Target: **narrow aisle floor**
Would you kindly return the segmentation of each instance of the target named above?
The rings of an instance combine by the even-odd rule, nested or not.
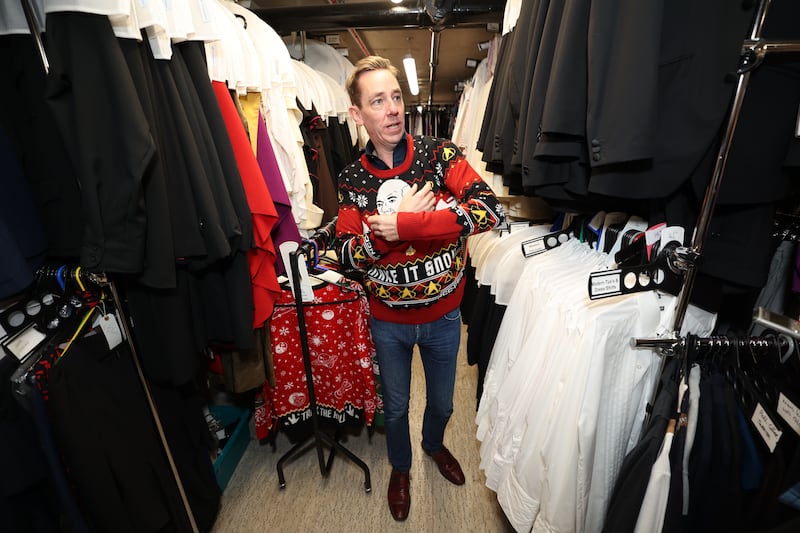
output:
[[[464,328],[458,366],[453,415],[445,436],[445,443],[461,464],[467,480],[464,486],[452,485],[440,475],[433,461],[422,452],[419,444],[425,392],[424,376],[418,354],[414,358],[410,415],[413,455],[411,474],[411,507],[409,517],[405,522],[395,522],[389,513],[386,496],[391,468],[386,458],[385,436],[382,430],[376,430],[371,437],[365,429],[356,435],[348,435],[343,445],[365,462],[370,469],[372,492],[364,491],[364,475],[362,469],[341,454],[336,454],[329,477],[321,476],[316,452],[312,450],[283,466],[287,485],[280,490],[276,468],[277,461],[292,445],[284,435],[278,435],[276,452],[251,440],[222,497],[222,505],[213,533],[252,532],[313,533],[365,533],[403,531],[444,533],[457,532],[503,533],[512,531],[492,491],[485,487],[483,473],[479,468],[479,443],[476,439],[475,417],[477,368],[468,365],[465,350],[466,332]]]

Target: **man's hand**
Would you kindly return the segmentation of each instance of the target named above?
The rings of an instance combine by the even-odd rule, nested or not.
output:
[[[433,192],[431,183],[426,181],[424,185],[418,189],[417,184],[413,184],[405,193],[398,207],[398,212],[420,212],[433,211],[435,206],[435,197]]]
[[[404,195],[398,207],[398,212],[426,212],[433,211],[435,207],[435,199],[430,182],[426,182],[418,191],[416,184],[412,185]],[[378,215],[373,215],[367,218],[367,222],[371,230],[374,235],[383,239],[388,242],[394,242],[399,240],[399,233],[397,227],[397,213],[392,214]]]
[[[397,213],[381,215],[373,215],[367,218],[367,222],[370,227],[371,232],[376,236],[381,238],[388,242],[394,242],[399,240],[399,234],[397,228]]]

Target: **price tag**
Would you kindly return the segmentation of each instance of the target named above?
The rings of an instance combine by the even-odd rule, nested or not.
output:
[[[774,451],[783,433],[772,420],[769,415],[759,403],[756,407],[752,416],[751,420],[760,435],[768,447],[771,453]]]
[[[100,317],[99,323],[98,325],[103,333],[109,347],[109,349],[114,349],[122,343],[123,339],[123,334],[116,316],[114,313],[109,313]]]
[[[778,413],[797,434],[800,435],[800,409],[782,393],[780,393],[777,409]]]
[[[537,255],[547,250],[546,249],[543,237],[538,237],[521,243],[521,247],[524,257],[530,257],[534,255]]]
[[[35,325],[31,324],[25,329],[9,340],[4,345],[5,349],[20,361],[26,357],[42,342],[47,338],[45,334],[36,329]]]
[[[589,293],[590,299],[617,295],[621,294],[621,270],[610,270],[612,271],[591,273],[589,281]]]

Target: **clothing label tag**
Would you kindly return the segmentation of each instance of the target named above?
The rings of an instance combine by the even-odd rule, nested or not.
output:
[[[46,335],[38,330],[32,324],[20,332],[14,337],[4,344],[5,349],[21,361],[33,351],[40,343],[46,339]]]
[[[521,243],[521,247],[522,251],[524,257],[530,257],[534,255],[537,255],[547,250],[546,249],[543,237],[538,237]]]
[[[313,289],[311,285],[306,265],[306,259],[303,257],[298,257],[297,264],[300,281],[301,300],[308,303],[314,299]],[[298,243],[291,241],[287,241],[280,244],[279,248],[283,262],[287,272],[291,272],[292,261],[290,256],[298,249]],[[293,276],[288,276],[293,295],[296,289],[294,285]]]
[[[661,245],[660,249],[664,250],[667,244],[674,241],[678,242],[681,247],[684,243],[685,232],[683,227],[679,226],[669,226],[664,228],[661,234]]]
[[[317,273],[315,273],[314,276],[330,283],[334,284],[338,283],[342,280],[344,276],[338,272],[331,270],[328,270]]]
[[[780,393],[777,409],[778,413],[799,436],[800,434],[800,409],[782,393]]]
[[[106,339],[109,349],[113,349],[121,344],[123,340],[122,332],[118,321],[114,313],[109,313],[100,317],[99,326]]]
[[[589,295],[591,299],[607,296],[617,295],[621,294],[621,270],[614,270],[612,271],[591,273],[589,281]]]
[[[777,426],[759,402],[756,407],[752,416],[751,420],[760,435],[768,447],[771,453],[774,451],[782,435],[782,431]]]

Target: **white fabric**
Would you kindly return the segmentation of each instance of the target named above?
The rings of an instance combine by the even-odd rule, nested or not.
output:
[[[502,34],[504,35],[513,30],[519,17],[521,7],[523,0],[507,0],[504,12]]]
[[[188,39],[198,41],[204,41],[208,42],[218,40],[220,36],[219,30],[212,16],[208,5],[211,0],[189,0],[189,6],[193,31],[188,35]]]
[[[129,15],[131,8],[130,0],[44,0],[44,13],[64,12],[68,11],[73,12],[79,12],[103,15]],[[2,0],[6,3],[15,1],[19,3],[19,0]]]
[[[480,132],[485,112],[488,106],[488,102],[492,81],[494,55],[490,55],[479,63],[475,73],[466,85],[461,97],[456,118],[454,125],[453,142],[461,148],[470,164],[482,178],[498,196],[508,196],[508,188],[502,184],[502,177],[487,170],[482,153],[477,147]],[[492,40],[491,47],[495,46],[497,41]]]
[[[30,29],[21,4],[20,0],[4,0],[0,2],[0,35],[15,34],[30,34]],[[40,30],[43,31],[45,27],[44,4],[44,0],[29,0]]]
[[[633,533],[649,533],[660,532],[663,527],[668,500],[671,475],[669,456],[674,436],[674,432],[667,431],[658,456],[653,466],[637,521]]]
[[[282,39],[292,58],[303,62],[310,67],[317,71],[322,72],[333,78],[340,87],[344,88],[345,82],[350,73],[355,69],[354,65],[334,48],[327,44],[316,40],[305,40],[305,55],[303,55],[303,47],[297,38],[292,36],[287,36]]]
[[[169,23],[165,3],[161,0],[135,0],[133,7],[136,13],[136,17],[140,28],[144,29],[148,39],[148,42],[155,58],[167,60],[171,59],[171,42],[168,29]]]
[[[322,218],[323,211],[313,204],[313,189],[303,151],[303,139],[299,127],[302,117],[296,103],[298,88],[294,62],[279,35],[265,22],[252,12],[233,2],[225,1],[223,5],[231,12],[243,16],[247,22],[246,34],[252,40],[259,62],[262,97],[262,112],[273,149],[290,201],[294,218],[299,227],[308,229],[318,227]],[[225,61],[223,56],[219,61]]]
[[[611,258],[573,239],[554,249],[521,261],[501,245],[505,237],[489,235],[468,242],[474,267],[483,274],[482,283],[501,286],[500,279],[511,278],[507,307],[491,356],[476,417],[481,463],[487,486],[494,491],[507,517],[517,531],[545,531],[549,532],[600,531],[608,501],[624,457],[638,440],[645,410],[657,378],[661,358],[652,350],[631,348],[630,338],[650,337],[672,317],[675,297],[652,291],[592,301],[588,299],[587,281],[590,273],[611,267]],[[715,316],[690,307],[686,318],[693,332],[703,336],[711,333]]]
[[[134,0],[129,0],[131,7],[129,13],[124,15],[109,15],[109,19],[111,23],[113,31],[118,38],[133,39],[141,41],[142,37],[137,15],[135,8],[133,4]]]
[[[689,376],[689,395],[688,424],[686,430],[682,469],[683,498],[682,515],[688,515],[689,511],[690,484],[689,481],[689,463],[697,426],[697,420],[699,412],[699,404],[701,400],[700,393],[700,387],[701,371],[699,365],[695,364],[691,368]]]

